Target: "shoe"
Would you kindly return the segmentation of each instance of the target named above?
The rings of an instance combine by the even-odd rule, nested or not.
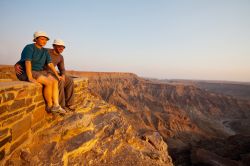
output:
[[[55,113],[66,114],[66,111],[60,106],[53,106],[51,110],[52,113]]]
[[[51,107],[47,106],[46,107],[45,109],[47,113],[51,113],[52,105]]]
[[[76,107],[72,105],[70,106],[66,106],[66,109],[71,112],[75,112],[76,108]]]

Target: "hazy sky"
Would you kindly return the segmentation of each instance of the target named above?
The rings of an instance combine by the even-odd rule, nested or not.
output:
[[[49,41],[46,46],[51,47],[54,38],[60,38],[64,40],[66,44],[65,52],[63,53],[67,69],[87,71],[103,71],[132,72],[140,76],[149,77],[170,79],[174,78],[187,79],[250,81],[250,0],[64,0],[45,0],[41,1],[27,0],[0,0],[0,64],[13,64],[20,59],[21,52],[25,45],[32,43],[33,33],[38,30],[46,31],[52,40]]]

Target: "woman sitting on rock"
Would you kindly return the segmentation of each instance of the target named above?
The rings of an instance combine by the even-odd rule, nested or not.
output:
[[[28,81],[30,82],[44,85],[44,89],[43,93],[47,104],[46,109],[49,112],[62,113],[63,115],[66,111],[59,105],[58,95],[59,97],[58,86],[58,81],[62,79],[62,77],[58,75],[53,64],[51,62],[51,58],[49,54],[48,53],[47,49],[43,48],[46,44],[49,39],[48,35],[44,32],[40,31],[34,33],[34,37],[33,41],[36,43],[26,45],[23,50],[21,54],[21,59],[18,63],[21,65],[24,70],[25,71],[21,74],[17,74],[18,79],[22,81]],[[49,74],[49,73],[44,70],[45,65],[46,65],[52,70],[56,77],[55,78]],[[59,79],[57,81],[56,78]]]

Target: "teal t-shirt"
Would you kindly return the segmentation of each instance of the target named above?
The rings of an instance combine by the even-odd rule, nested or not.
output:
[[[32,65],[32,70],[36,71],[40,71],[44,69],[44,66],[50,63],[51,63],[51,58],[49,54],[47,49],[43,48],[40,48],[40,49],[35,46],[35,44],[28,44],[30,45],[26,45],[21,54],[21,60],[19,61],[24,67],[25,61],[31,61]]]

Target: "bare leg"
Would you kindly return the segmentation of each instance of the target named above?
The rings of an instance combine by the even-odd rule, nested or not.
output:
[[[50,76],[48,77],[50,81],[52,84],[52,99],[55,106],[58,106],[59,104],[59,93],[58,86],[58,82],[54,77]]]
[[[41,76],[36,80],[43,85],[44,85],[44,92],[43,90],[44,97],[46,101],[48,106],[51,107],[53,105],[52,98],[52,84],[50,80],[46,77],[45,76]]]

